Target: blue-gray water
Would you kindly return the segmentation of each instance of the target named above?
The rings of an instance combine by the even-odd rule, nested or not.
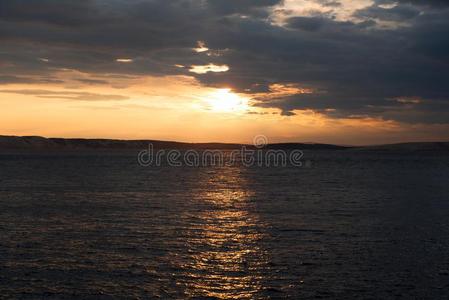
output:
[[[39,299],[274,299],[284,298],[299,299],[449,299],[449,155],[433,154],[387,154],[334,151],[307,153],[305,158],[313,162],[310,167],[206,167],[200,168],[142,167],[137,164],[135,154],[0,155],[0,298]]]

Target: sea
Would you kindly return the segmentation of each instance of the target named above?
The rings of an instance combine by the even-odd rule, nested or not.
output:
[[[139,165],[136,151],[115,152],[101,151],[9,153],[0,154],[0,299],[449,299],[449,154],[439,152],[406,152],[334,150],[304,152],[304,164],[282,166],[232,165],[176,166],[167,165],[147,166]]]

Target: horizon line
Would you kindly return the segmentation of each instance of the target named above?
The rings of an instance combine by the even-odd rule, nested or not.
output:
[[[0,138],[4,137],[21,138],[41,138],[50,140],[53,139],[76,140],[103,140],[128,142],[139,141],[148,141],[170,143],[187,144],[198,145],[211,144],[232,145],[250,146],[254,145],[250,143],[234,142],[192,142],[177,140],[164,140],[147,138],[139,139],[108,138],[100,137],[52,137],[37,135],[4,135],[0,134]],[[268,143],[265,145],[278,145],[282,144],[291,145],[297,144],[314,145],[326,145],[353,148],[361,147],[384,146],[390,145],[409,144],[421,144],[444,143],[449,143],[449,140],[444,141],[440,140],[441,141],[418,141],[396,142],[391,143],[371,144],[358,145],[344,144],[325,143],[319,142],[278,142]]]

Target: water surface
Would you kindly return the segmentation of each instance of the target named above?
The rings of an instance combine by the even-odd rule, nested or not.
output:
[[[305,158],[313,163],[307,167],[204,167],[200,168],[142,167],[137,164],[135,153],[83,154],[0,154],[0,298],[41,299],[183,299],[187,298],[208,299],[349,299],[448,299],[449,292],[449,156],[440,154],[361,153],[352,151],[307,152]]]

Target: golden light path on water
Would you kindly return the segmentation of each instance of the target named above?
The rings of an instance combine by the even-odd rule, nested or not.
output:
[[[200,183],[200,192],[194,197],[201,209],[196,216],[188,216],[192,221],[186,229],[186,243],[188,254],[174,267],[181,269],[184,275],[178,284],[184,287],[185,293],[188,297],[211,297],[221,299],[250,299],[263,290],[263,271],[268,261],[266,252],[260,247],[260,242],[264,235],[262,223],[253,211],[250,197],[254,194],[246,187],[245,182],[239,171],[233,168],[223,168],[207,174]]]

